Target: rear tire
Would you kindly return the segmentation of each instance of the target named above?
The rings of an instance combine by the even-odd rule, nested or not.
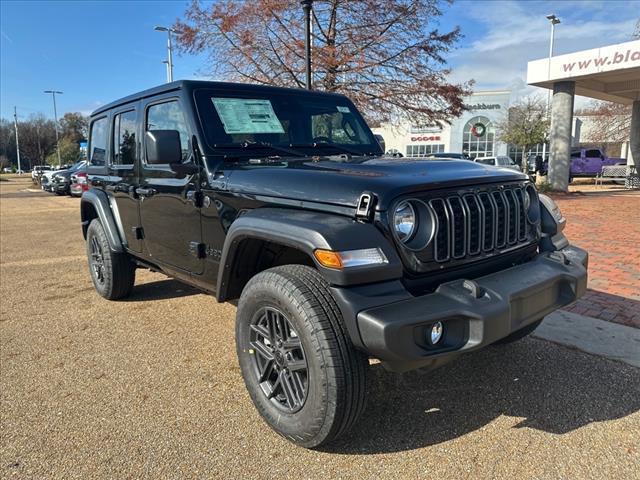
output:
[[[336,439],[350,429],[364,409],[367,358],[355,349],[345,331],[341,314],[326,282],[318,272],[311,267],[299,265],[286,265],[266,270],[254,276],[246,285],[239,300],[236,321],[236,342],[239,361],[245,383],[254,405],[270,427],[293,443],[309,448],[319,447]]]
[[[103,227],[99,219],[93,219],[90,224],[87,231],[86,245],[90,274],[97,292],[103,297],[110,300],[122,299],[130,294],[135,281],[135,271],[136,267],[127,253],[115,252],[111,250]]]
[[[543,319],[540,319],[517,331],[502,339],[495,342],[496,345],[500,345],[509,344],[520,340],[529,335],[542,323]]]

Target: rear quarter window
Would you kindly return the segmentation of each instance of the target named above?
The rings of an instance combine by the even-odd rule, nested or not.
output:
[[[90,131],[89,148],[89,163],[94,166],[105,166],[108,137],[108,117],[103,117],[92,122]]]

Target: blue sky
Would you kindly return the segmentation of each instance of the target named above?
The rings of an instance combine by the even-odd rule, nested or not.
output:
[[[19,116],[25,118],[38,111],[52,117],[51,98],[41,93],[49,88],[64,91],[58,102],[58,112],[79,111],[87,113],[104,103],[165,81],[166,34],[154,31],[154,25],[169,25],[185,11],[189,1],[10,1],[0,0],[0,115],[5,118],[12,116],[14,104],[18,107]],[[465,37],[449,58],[454,80],[463,81],[474,77],[477,89],[511,89],[520,94],[528,94],[533,90],[525,85],[526,61],[547,56],[550,29],[544,15],[555,12],[563,21],[556,29],[556,55],[629,40],[640,14],[640,0],[624,1],[505,1],[459,0],[450,7],[444,7],[445,15],[440,21],[442,30],[460,24]],[[175,57],[174,78],[202,78],[206,72],[206,57],[187,55]]]

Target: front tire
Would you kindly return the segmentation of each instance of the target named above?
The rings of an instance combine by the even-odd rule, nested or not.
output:
[[[310,267],[299,265],[286,265],[266,270],[254,276],[246,285],[239,300],[236,321],[236,346],[242,374],[253,403],[268,425],[285,438],[303,447],[314,448],[331,442],[350,429],[362,412],[365,401],[366,357],[355,349],[345,331],[341,315],[325,281],[317,271]]]
[[[135,277],[135,265],[131,260],[128,254],[111,251],[104,229],[99,219],[93,219],[87,230],[86,247],[90,273],[96,291],[103,297],[110,300],[117,300],[128,296],[133,288]]]

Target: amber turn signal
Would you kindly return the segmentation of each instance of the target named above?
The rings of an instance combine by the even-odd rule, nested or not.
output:
[[[314,255],[317,261],[322,265],[328,268],[341,269],[343,268],[342,260],[339,253],[333,251],[318,249],[314,250]]]

